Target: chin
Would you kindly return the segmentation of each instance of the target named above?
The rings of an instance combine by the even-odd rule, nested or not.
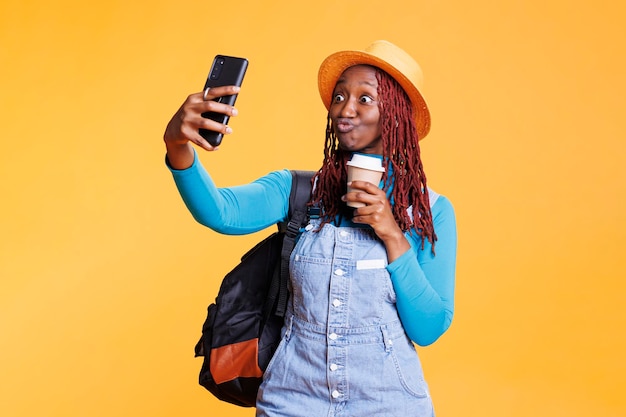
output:
[[[339,139],[338,143],[338,147],[343,150],[345,151],[349,151],[353,152],[359,149],[358,144],[352,141],[347,141]]]

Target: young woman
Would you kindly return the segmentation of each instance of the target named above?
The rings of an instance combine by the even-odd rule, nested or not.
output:
[[[407,53],[387,41],[376,41],[363,51],[343,51],[330,55],[320,66],[318,82],[322,100],[328,111],[323,163],[315,177],[311,203],[322,208],[322,216],[303,229],[290,260],[290,304],[280,344],[265,373],[257,400],[257,416],[434,416],[431,398],[413,342],[424,347],[434,342],[449,328],[453,316],[456,251],[456,226],[453,208],[449,200],[428,188],[420,156],[419,142],[430,130],[430,114],[421,93],[422,69]],[[201,117],[202,112],[215,111],[235,116],[236,109],[210,100],[240,91],[229,85],[190,95],[169,123],[164,136],[168,163],[182,197],[198,222],[224,234],[241,234],[259,231],[286,218],[291,178],[289,170],[275,171],[247,185],[218,189],[198,160],[192,143],[208,151],[214,150],[198,133],[199,128],[231,133],[228,127]],[[356,153],[376,155],[386,169],[380,184],[354,180],[348,193],[346,163]],[[347,209],[346,202],[361,202],[363,207]]]

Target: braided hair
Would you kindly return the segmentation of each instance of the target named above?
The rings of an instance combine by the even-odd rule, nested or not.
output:
[[[381,69],[375,67],[378,84],[378,103],[382,130],[383,160],[386,169],[383,175],[384,191],[392,186],[391,199],[393,203],[392,209],[395,220],[403,232],[417,232],[421,238],[423,249],[425,238],[434,246],[436,240],[430,207],[426,176],[422,164],[413,108],[407,95],[397,81]],[[351,153],[338,148],[338,141],[333,129],[330,113],[327,117],[323,164],[313,179],[316,183],[311,204],[322,206],[324,214],[322,225],[331,221],[344,210],[344,204],[339,197],[347,192],[347,177],[346,162],[351,158]],[[412,205],[412,219],[407,212]],[[387,178],[391,171],[393,178]]]

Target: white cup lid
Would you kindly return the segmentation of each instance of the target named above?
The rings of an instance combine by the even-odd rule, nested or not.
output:
[[[347,165],[380,172],[384,172],[385,170],[382,166],[382,158],[375,156],[370,156],[363,154],[354,154],[351,160],[347,162]]]

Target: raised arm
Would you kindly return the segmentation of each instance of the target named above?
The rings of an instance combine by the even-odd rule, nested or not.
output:
[[[191,167],[178,171],[169,165],[179,192],[189,211],[198,222],[220,233],[227,234],[243,234],[252,233],[273,225],[285,218],[287,214],[289,194],[292,179],[291,174],[288,170],[284,170],[272,172],[249,184],[230,187],[217,187],[210,176],[197,159],[192,148],[193,161]]]

